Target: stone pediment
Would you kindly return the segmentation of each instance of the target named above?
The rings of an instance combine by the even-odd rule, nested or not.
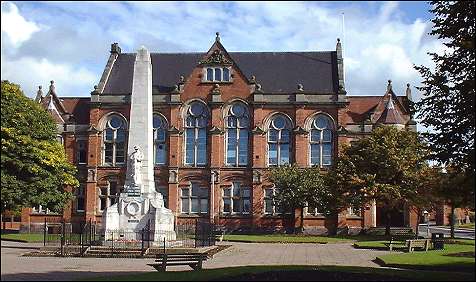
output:
[[[231,60],[228,59],[226,55],[222,51],[217,49],[212,52],[209,56],[199,61],[199,65],[223,65],[228,66],[233,64]]]

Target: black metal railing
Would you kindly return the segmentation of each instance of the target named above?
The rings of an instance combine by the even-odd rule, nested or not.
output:
[[[43,236],[44,246],[53,247],[57,248],[60,255],[84,255],[89,254],[93,251],[106,253],[110,256],[114,256],[128,254],[132,256],[145,256],[151,249],[174,248],[195,248],[207,246],[211,246],[215,244],[215,232],[216,226],[204,220],[197,220],[194,222],[176,225],[174,232],[167,232],[155,233],[149,220],[145,226],[139,231],[133,231],[115,230],[104,232],[100,225],[90,220],[84,223],[48,222],[44,221]]]

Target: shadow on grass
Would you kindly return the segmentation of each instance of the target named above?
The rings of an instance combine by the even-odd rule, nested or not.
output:
[[[444,264],[422,265],[401,264],[395,263],[387,263],[381,258],[377,257],[377,258],[371,261],[383,267],[389,267],[405,269],[414,270],[428,271],[439,272],[459,272],[470,273],[475,274],[474,263],[448,263]]]

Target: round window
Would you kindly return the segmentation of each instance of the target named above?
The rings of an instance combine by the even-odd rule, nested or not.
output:
[[[115,116],[113,116],[109,121],[109,126],[114,129],[117,129],[121,127],[122,125],[122,121],[119,117]]]
[[[194,115],[195,116],[199,116],[203,114],[204,109],[203,105],[200,103],[193,103],[190,108],[190,114]]]
[[[236,117],[240,117],[244,114],[245,110],[244,106],[238,103],[236,104],[234,104],[231,109],[233,115],[238,116]]]
[[[329,128],[329,119],[326,117],[321,115],[316,118],[314,122],[316,128],[321,128],[321,129],[325,128]]]
[[[280,116],[276,117],[273,121],[273,126],[277,129],[283,129],[285,127],[286,123],[285,119],[283,118],[285,117]]]

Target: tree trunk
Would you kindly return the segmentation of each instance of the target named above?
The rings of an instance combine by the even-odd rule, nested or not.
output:
[[[390,236],[391,235],[390,231],[391,223],[391,215],[390,210],[387,209],[385,212],[386,216],[386,225],[385,234],[386,236]]]
[[[453,203],[451,203],[450,227],[450,236],[453,240],[455,236],[455,219],[454,221],[455,213],[455,208]]]
[[[302,206],[300,213],[301,214],[300,217],[301,215],[300,222],[300,233],[303,233],[304,229],[304,209]]]

